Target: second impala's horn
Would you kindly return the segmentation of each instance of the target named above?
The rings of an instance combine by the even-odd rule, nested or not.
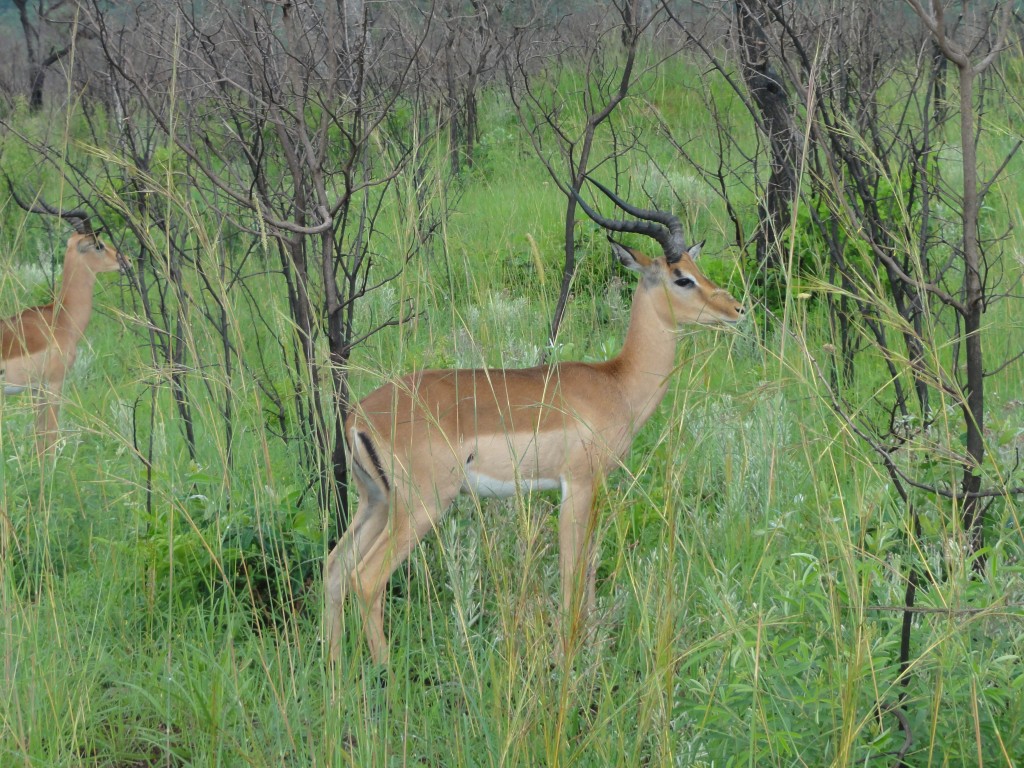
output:
[[[77,209],[66,211],[53,207],[37,196],[38,204],[26,204],[18,195],[10,178],[6,177],[7,184],[12,197],[18,206],[28,212],[37,214],[58,216],[68,221],[77,233],[83,235],[91,235],[95,234],[88,215],[83,209]]]

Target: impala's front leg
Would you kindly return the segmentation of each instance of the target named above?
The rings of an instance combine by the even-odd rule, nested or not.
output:
[[[52,455],[54,451],[59,434],[58,420],[62,388],[60,384],[41,388],[35,391],[36,423],[36,436],[37,454],[41,457]]]
[[[593,510],[594,488],[589,482],[573,483],[566,480],[563,484],[563,496],[559,517],[559,546],[562,593],[563,623],[562,640],[566,659],[585,628],[588,616],[594,609],[596,600],[595,593],[596,572],[592,547],[594,520]]]

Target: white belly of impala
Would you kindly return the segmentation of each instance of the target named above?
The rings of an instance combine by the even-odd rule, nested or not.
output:
[[[5,364],[0,363],[0,383],[3,387],[3,391],[5,395],[13,395],[23,393],[27,388],[28,386],[9,383],[4,381],[6,372],[6,368]]]
[[[479,497],[507,497],[534,491],[553,490],[561,488],[562,484],[560,479],[554,478],[521,479],[517,481],[509,481],[494,478],[473,470],[467,470],[462,492],[475,495]]]

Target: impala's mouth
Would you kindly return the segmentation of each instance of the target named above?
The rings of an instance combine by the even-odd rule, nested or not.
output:
[[[696,324],[707,325],[735,325],[742,321],[746,316],[745,310],[740,310],[734,315],[725,316],[716,312],[702,311],[695,320]]]

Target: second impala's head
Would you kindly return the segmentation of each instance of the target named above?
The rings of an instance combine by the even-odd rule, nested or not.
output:
[[[602,185],[590,180],[619,207],[639,220],[621,221],[601,217],[577,196],[577,200],[594,221],[609,231],[635,233],[650,236],[662,246],[662,257],[651,258],[635,249],[627,247],[609,238],[615,256],[622,265],[642,275],[642,288],[651,292],[666,325],[677,326],[688,323],[717,324],[734,324],[746,316],[743,305],[705,276],[696,264],[702,244],[687,247],[680,222],[674,215],[660,211],[641,209],[628,204]]]
[[[11,179],[6,177],[7,185],[12,197],[19,207],[30,213],[60,217],[69,223],[75,230],[68,240],[64,262],[66,268],[84,270],[93,275],[104,272],[126,271],[128,263],[124,257],[101,240],[91,224],[88,214],[83,209],[66,210],[50,205],[37,195],[35,202],[28,204],[19,196]]]
[[[118,251],[105,243],[92,228],[87,217],[66,215],[76,230],[68,239],[65,263],[83,267],[93,274],[107,272],[124,271],[128,264]]]

